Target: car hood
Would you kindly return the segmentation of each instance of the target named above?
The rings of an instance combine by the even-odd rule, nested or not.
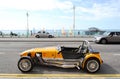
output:
[[[31,53],[33,57],[35,54],[36,53],[40,53],[38,52],[43,53],[56,52],[58,52],[57,47],[45,47],[43,48],[35,48],[27,50],[21,53],[20,52],[20,56],[28,56],[28,53]]]
[[[93,37],[95,38],[99,38],[106,37],[106,35],[99,35],[97,36]]]

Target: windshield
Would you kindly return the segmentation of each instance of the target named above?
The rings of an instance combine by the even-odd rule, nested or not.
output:
[[[106,32],[102,35],[107,36],[111,33],[110,32]]]
[[[93,51],[92,46],[91,46],[89,41],[85,40],[82,45],[84,46],[82,47],[85,47],[89,49],[89,51]]]
[[[58,44],[57,49],[60,53],[61,49],[61,46],[59,45]]]

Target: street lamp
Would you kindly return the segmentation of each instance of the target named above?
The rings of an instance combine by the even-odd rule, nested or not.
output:
[[[29,15],[27,11],[26,15],[27,17],[27,39],[29,35],[29,24],[28,19]]]
[[[75,5],[73,5],[73,32],[75,38]]]

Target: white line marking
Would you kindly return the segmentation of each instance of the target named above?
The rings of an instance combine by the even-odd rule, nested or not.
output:
[[[115,56],[120,56],[120,54],[112,54]]]
[[[4,52],[0,52],[0,56],[2,54],[6,54]]]

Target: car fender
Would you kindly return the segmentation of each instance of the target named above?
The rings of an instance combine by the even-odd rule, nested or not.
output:
[[[32,62],[33,63],[34,63],[33,59],[29,56],[24,56],[20,58],[20,60],[26,58],[31,60]]]
[[[20,60],[25,58],[29,59],[33,62],[31,57],[29,56],[23,56],[25,57],[21,57]]]
[[[108,42],[107,38],[103,37],[105,38],[101,38],[99,42],[102,42],[100,41],[104,39]]]
[[[92,54],[87,54],[84,59],[82,63],[82,67],[84,70],[85,65],[87,60],[91,59],[95,59],[99,61],[100,64],[104,63],[103,62],[99,54],[94,54],[90,53]]]

